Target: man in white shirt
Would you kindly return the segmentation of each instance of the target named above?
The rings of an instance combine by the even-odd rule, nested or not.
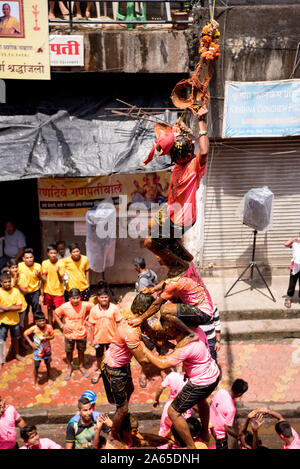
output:
[[[8,260],[12,258],[18,261],[22,259],[23,253],[26,246],[26,240],[24,235],[21,231],[17,229],[15,223],[11,221],[7,221],[5,224],[4,249],[4,254],[0,260],[0,269],[4,267]]]
[[[297,282],[299,279],[299,299],[300,297],[300,240],[297,236],[283,243],[285,246],[292,249],[292,258],[290,266],[290,277],[289,284],[287,292],[287,296],[284,303],[287,308],[291,308],[292,299],[294,295]]]

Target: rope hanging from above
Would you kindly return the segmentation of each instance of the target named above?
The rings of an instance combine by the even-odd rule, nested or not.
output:
[[[211,62],[216,62],[220,56],[220,46],[217,44],[220,38],[220,33],[218,29],[218,23],[212,19],[209,23],[203,27],[201,34],[199,53],[200,59],[191,78],[182,80],[175,86],[171,94],[171,99],[174,105],[180,109],[189,109],[192,113],[196,115],[200,108],[208,103],[210,99],[208,88],[212,75],[210,70],[211,66]]]

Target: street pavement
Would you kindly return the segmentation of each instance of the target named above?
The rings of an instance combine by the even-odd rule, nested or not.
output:
[[[289,311],[283,306],[285,290],[288,279],[280,277],[274,278],[270,287],[276,299],[276,303],[269,298],[266,288],[250,290],[245,282],[239,282],[229,298],[224,298],[224,294],[235,279],[216,279],[211,277],[204,280],[221,312],[222,324],[222,333],[234,322],[241,324],[239,336],[224,335],[218,358],[218,362],[222,370],[222,379],[218,387],[228,389],[235,378],[242,378],[248,382],[249,388],[237,404],[239,415],[243,417],[250,410],[258,405],[268,406],[282,413],[287,418],[300,419],[300,401],[299,397],[300,381],[300,339],[290,334],[284,334],[284,330],[272,338],[272,334],[267,335],[265,341],[263,331],[267,334],[266,321],[273,325],[283,317],[290,330],[299,319],[300,305],[296,302]],[[97,385],[91,384],[92,370],[95,365],[95,352],[92,346],[86,350],[86,366],[91,370],[91,376],[87,378],[83,377],[78,369],[78,360],[75,351],[74,370],[70,381],[65,381],[64,376],[66,367],[63,335],[59,329],[55,329],[55,338],[52,344],[52,371],[54,380],[51,384],[47,383],[44,363],[40,368],[40,381],[39,390],[33,387],[33,351],[27,351],[25,363],[9,360],[0,372],[0,395],[26,415],[32,411],[34,415],[39,415],[38,423],[47,423],[47,418],[42,418],[49,410],[57,411],[60,416],[59,424],[67,422],[68,418],[76,408],[78,398],[87,389],[95,390],[98,398],[97,404],[112,413],[113,407],[108,404],[101,378]],[[149,412],[153,412],[152,405],[156,390],[161,381],[161,377],[157,375],[148,380],[146,390],[139,386],[140,365],[132,359],[132,372],[135,389],[131,399],[132,405],[144,405]],[[244,314],[248,322],[261,324],[261,333],[252,339],[243,320]],[[165,390],[160,398],[162,403],[168,399],[169,391]],[[156,415],[156,426],[159,415]]]
[[[300,375],[300,348],[298,339],[294,339],[291,343],[259,343],[255,342],[223,344],[219,353],[218,361],[222,369],[222,380],[218,387],[228,389],[235,378],[242,378],[248,382],[249,390],[243,397],[242,402],[258,402],[262,403],[277,402],[299,403]],[[108,404],[101,379],[97,385],[91,384],[90,379],[83,377],[78,369],[78,361],[75,353],[74,370],[70,381],[65,381],[64,372],[66,365],[64,359],[64,346],[63,337],[60,331],[55,330],[55,337],[52,347],[52,372],[55,379],[50,386],[46,381],[46,371],[42,362],[40,369],[40,385],[37,391],[33,385],[33,358],[32,353],[27,353],[25,364],[14,360],[6,363],[0,374],[0,395],[5,396],[8,402],[18,407],[51,406],[65,406],[76,405],[79,396],[87,389],[93,389],[97,394],[99,404]],[[132,403],[151,403],[161,379],[158,375],[148,382],[146,390],[139,386],[140,365],[133,359],[132,364],[132,372],[135,385],[135,391],[132,397]],[[94,363],[94,351],[91,346],[86,353],[86,360],[88,367]],[[162,402],[168,399],[168,393],[166,390],[161,397]]]

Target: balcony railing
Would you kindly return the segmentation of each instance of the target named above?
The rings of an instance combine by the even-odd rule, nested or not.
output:
[[[145,0],[142,2],[115,2],[111,0],[96,0],[92,2],[89,0],[82,0],[78,2],[67,0],[66,4],[69,11],[67,15],[62,15],[62,18],[49,19],[49,25],[69,25],[72,33],[74,26],[83,25],[111,25],[122,24],[127,25],[127,29],[132,29],[138,25],[145,25],[149,24],[160,25],[172,25],[177,29],[184,29],[193,23],[193,10],[195,6],[203,4],[201,0],[193,0],[182,2],[171,0]],[[97,17],[82,18],[78,19],[74,15],[74,3],[90,3],[94,4],[94,11],[96,9]],[[146,4],[153,4],[157,7],[160,4],[165,7],[165,14],[155,16],[165,16],[165,18],[153,19],[147,19]],[[107,5],[111,5],[111,13],[113,17],[110,19],[105,15],[99,16],[100,7],[107,9]],[[178,15],[174,15],[171,11],[171,4],[177,11],[186,12],[186,19],[179,19]],[[125,13],[119,11],[125,5]],[[53,0],[57,4],[60,0]]]

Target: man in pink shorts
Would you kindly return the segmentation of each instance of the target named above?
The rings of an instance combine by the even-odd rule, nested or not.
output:
[[[64,282],[65,268],[62,260],[58,260],[58,252],[56,246],[50,244],[47,248],[48,259],[42,262],[42,276],[41,295],[45,306],[47,306],[48,312],[48,321],[51,326],[54,326],[53,315],[53,311],[64,303]]]
[[[204,441],[209,441],[209,435],[208,427],[209,423],[209,407],[206,399],[214,390],[217,386],[220,378],[220,370],[216,363],[211,356],[206,336],[201,328],[197,328],[198,340],[179,347],[178,344],[183,341],[186,335],[184,332],[167,319],[162,317],[161,321],[165,334],[171,339],[175,339],[177,343],[175,350],[166,356],[159,356],[155,355],[143,345],[142,346],[145,355],[149,361],[160,369],[165,369],[183,363],[184,368],[188,379],[187,383],[172,402],[168,409],[168,415],[173,424],[175,429],[184,442],[187,448],[192,449],[196,448],[195,444],[183,415],[188,409],[197,406],[199,415],[202,423],[202,432],[201,436]]]

